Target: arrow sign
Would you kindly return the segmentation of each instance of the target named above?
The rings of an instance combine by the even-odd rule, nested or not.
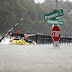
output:
[[[48,13],[50,14],[45,14],[44,17],[45,20],[51,19],[56,17],[63,16],[64,15],[63,10],[62,8],[61,10],[59,10],[54,12]]]
[[[63,25],[63,20],[61,19],[49,19],[48,21],[47,19],[47,24],[50,25],[54,25],[55,24],[59,25]]]

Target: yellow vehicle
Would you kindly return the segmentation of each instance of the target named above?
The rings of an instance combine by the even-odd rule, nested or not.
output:
[[[28,45],[30,44],[24,41],[26,40],[14,40],[10,43],[20,45]]]

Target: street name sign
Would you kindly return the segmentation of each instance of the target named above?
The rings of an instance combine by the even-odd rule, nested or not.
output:
[[[59,25],[63,25],[63,20],[61,19],[49,19],[48,21],[47,19],[47,24],[50,25],[55,25],[53,24]]]
[[[54,12],[48,13],[50,14],[45,14],[44,17],[45,20],[52,19],[57,17],[62,16],[64,15],[63,10],[62,8],[61,10],[59,10]]]

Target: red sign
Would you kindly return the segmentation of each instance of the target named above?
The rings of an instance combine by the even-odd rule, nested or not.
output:
[[[58,26],[54,26],[52,30],[52,37],[54,41],[59,41],[60,37],[60,30]]]

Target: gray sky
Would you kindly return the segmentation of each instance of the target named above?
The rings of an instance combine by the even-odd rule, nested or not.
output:
[[[45,1],[43,0],[35,0],[36,3],[40,2],[41,3]],[[71,2],[72,2],[72,0],[68,0]],[[67,0],[63,0],[65,1]]]

